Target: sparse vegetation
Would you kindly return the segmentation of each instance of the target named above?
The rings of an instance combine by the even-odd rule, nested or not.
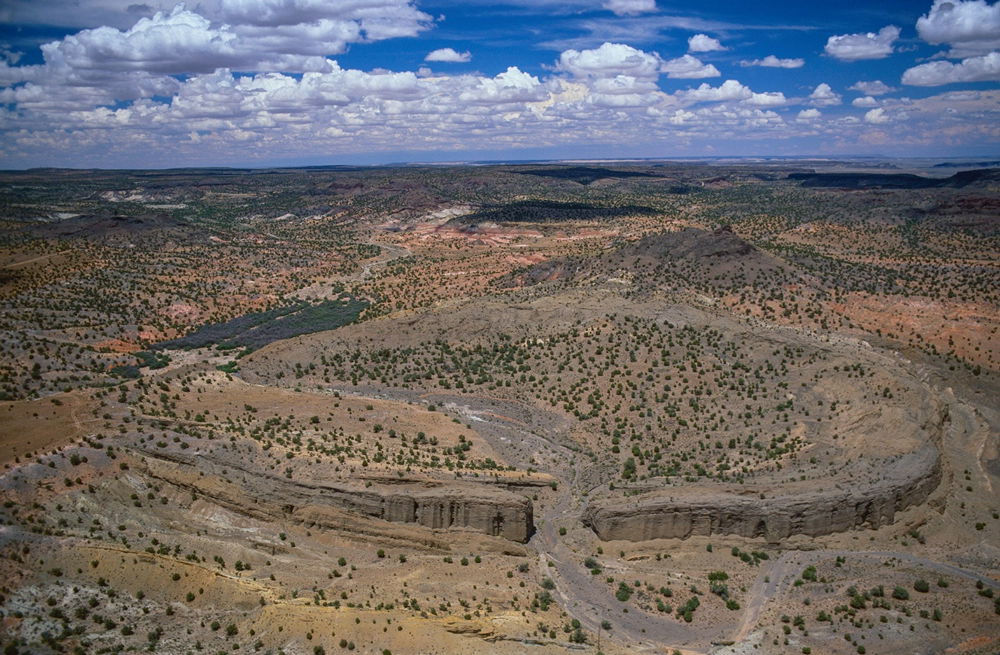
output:
[[[853,190],[803,186],[775,165],[519,166],[329,170],[4,173],[0,284],[0,433],[4,434],[0,608],[5,652],[333,652],[394,653],[467,650],[480,641],[498,649],[582,647],[616,652],[662,638],[724,653],[736,633],[760,652],[902,653],[997,638],[998,591],[966,545],[996,543],[1000,529],[990,444],[998,366],[998,248],[993,187]],[[654,530],[603,542],[589,507],[640,508],[664,498],[703,501],[727,495],[748,506],[780,506],[789,526],[820,520],[843,535],[787,540],[768,515],[734,528],[750,511],[675,519],[676,539]],[[910,453],[947,443],[933,508],[900,493],[885,506],[864,491],[904,470]],[[812,517],[798,507],[811,494],[856,494]]]

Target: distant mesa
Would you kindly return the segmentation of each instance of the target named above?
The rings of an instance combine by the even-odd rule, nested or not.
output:
[[[580,280],[605,277],[623,269],[637,272],[650,263],[657,267],[669,266],[678,262],[687,262],[705,274],[726,276],[736,271],[773,270],[785,265],[780,260],[758,249],[734,233],[727,224],[711,231],[694,228],[652,234],[593,258],[554,258],[515,272],[497,282],[503,288],[529,286],[552,281],[576,279]]]
[[[664,232],[645,237],[634,244],[625,248],[624,252],[637,256],[658,258],[678,258],[691,259],[739,257],[748,255],[758,251],[755,247],[735,234],[729,225],[724,225],[710,232],[694,228],[687,228],[677,232]]]
[[[963,188],[979,183],[1000,182],[1000,169],[992,168],[990,169],[979,169],[959,172],[947,178],[932,178],[909,174],[839,173],[793,173],[788,176],[789,180],[800,181],[804,187],[855,189],[881,188],[891,189]]]
[[[660,176],[651,173],[619,169],[613,169],[593,167],[549,167],[545,168],[513,171],[520,174],[568,180],[583,185],[589,185],[598,180],[608,178],[617,178],[622,179],[638,177],[645,178],[656,178]]]
[[[100,238],[110,236],[121,236],[136,235],[156,231],[188,226],[188,222],[161,212],[129,216],[109,213],[100,213],[77,216],[61,220],[32,225],[27,229],[40,238],[64,238],[71,237]]]
[[[989,168],[1000,167],[1000,160],[995,160],[993,161],[967,162],[944,162],[933,165],[933,168],[965,168],[969,167],[982,168]]]
[[[983,237],[990,237],[1000,235],[1000,199],[984,194],[982,195],[970,195],[944,201],[925,207],[916,207],[911,209],[913,218],[921,222],[921,226],[944,232],[959,230]]]
[[[587,203],[544,200],[526,200],[509,203],[482,206],[478,211],[451,219],[446,225],[453,226],[465,226],[483,223],[553,223],[579,221],[602,221],[626,216],[649,215],[657,213],[655,209],[646,206],[630,205],[609,207]]]

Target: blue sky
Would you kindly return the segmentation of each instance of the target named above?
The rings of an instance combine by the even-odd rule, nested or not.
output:
[[[179,5],[170,0],[9,0],[0,7],[0,167],[53,166],[140,167],[453,160],[495,158],[597,158],[762,155],[994,156],[1000,139],[1000,4],[981,0],[885,1],[843,8],[825,3],[668,2],[664,0],[539,0],[436,2],[393,0],[201,0]]]

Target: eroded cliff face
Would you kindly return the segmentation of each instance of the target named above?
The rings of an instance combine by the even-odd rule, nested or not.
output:
[[[856,480],[835,484],[830,480],[826,490],[791,489],[782,491],[779,495],[761,497],[722,492],[699,493],[682,489],[657,492],[629,499],[596,501],[584,513],[584,522],[603,540],[638,541],[661,538],[685,538],[696,535],[733,534],[745,537],[763,537],[773,543],[794,535],[819,536],[863,527],[876,528],[892,523],[897,512],[925,501],[941,480],[941,459],[937,447],[929,444],[919,450],[885,462],[878,480]]]
[[[528,498],[508,491],[460,481],[452,482],[403,481],[392,485],[329,484],[290,480],[229,465],[224,466],[201,459],[197,462],[185,457],[143,452],[142,467],[149,476],[199,494],[231,510],[261,518],[285,518],[325,527],[342,527],[345,513],[397,523],[415,524],[433,529],[466,529],[523,543],[528,541],[534,531],[532,503]]]

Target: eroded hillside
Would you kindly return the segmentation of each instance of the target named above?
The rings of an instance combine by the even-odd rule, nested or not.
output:
[[[0,637],[9,652],[172,652],[397,653],[533,652],[834,653],[993,653],[1000,644],[1000,453],[998,449],[1000,349],[1000,243],[995,172],[960,172],[955,178],[826,172],[785,166],[628,165],[246,171],[5,173],[0,289],[0,427],[2,450]]]

